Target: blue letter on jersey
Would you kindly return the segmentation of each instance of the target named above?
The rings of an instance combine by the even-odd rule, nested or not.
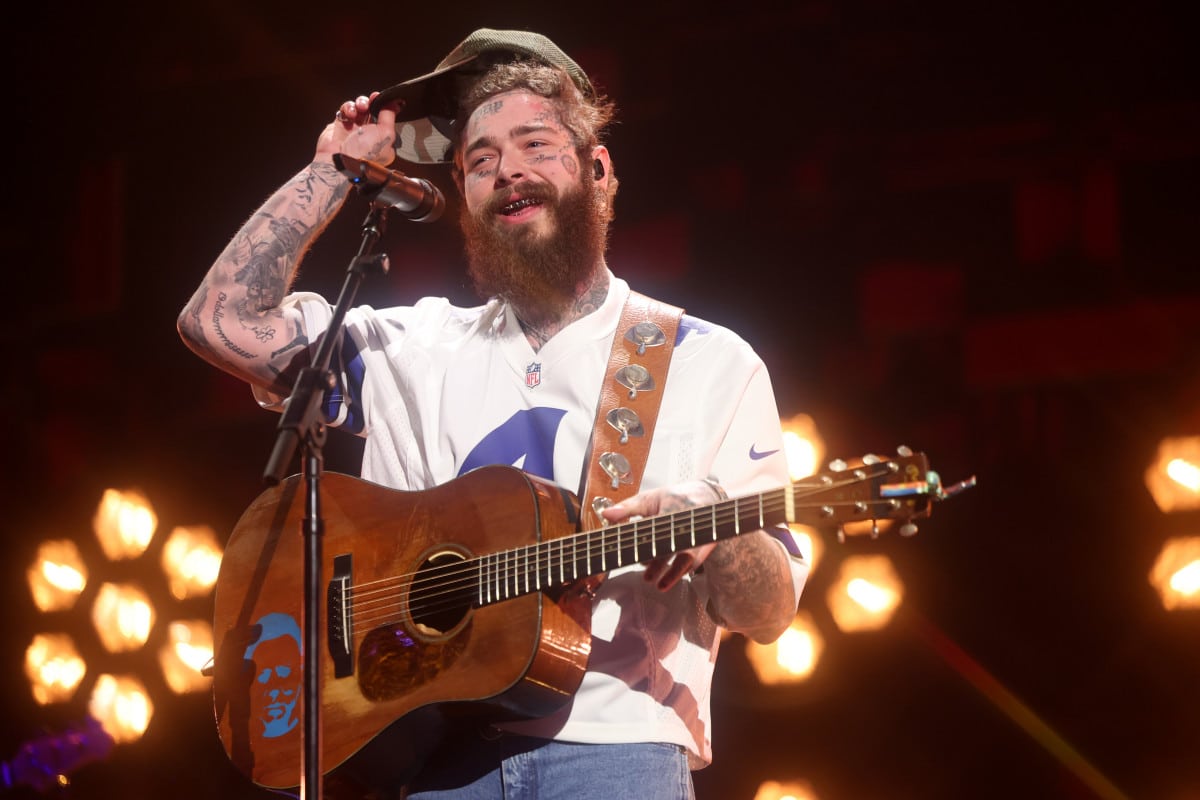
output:
[[[502,424],[484,437],[472,450],[463,463],[459,475],[481,466],[501,464],[519,466],[526,472],[553,481],[553,456],[556,438],[565,410],[545,407],[531,409],[518,411]]]

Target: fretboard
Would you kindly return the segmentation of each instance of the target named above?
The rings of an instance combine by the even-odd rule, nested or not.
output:
[[[659,557],[788,521],[793,489],[789,487],[652,517],[634,520],[483,556],[472,560],[477,570],[477,594],[474,605],[483,606],[529,593],[559,587],[577,580],[635,564],[647,562]]]

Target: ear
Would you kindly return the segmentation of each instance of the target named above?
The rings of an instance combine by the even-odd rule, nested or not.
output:
[[[598,145],[592,148],[592,155],[595,183],[602,189],[607,191],[609,180],[612,170],[611,158],[608,149],[603,145]]]

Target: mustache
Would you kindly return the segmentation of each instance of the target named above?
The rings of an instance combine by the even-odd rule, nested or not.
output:
[[[558,199],[558,191],[554,185],[529,181],[522,181],[511,186],[495,190],[487,200],[481,205],[481,209],[484,214],[498,214],[510,203],[512,195],[516,194],[525,199],[532,199],[550,205],[557,203]]]

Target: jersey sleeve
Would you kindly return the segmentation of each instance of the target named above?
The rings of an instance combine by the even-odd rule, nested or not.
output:
[[[363,355],[364,345],[364,323],[360,309],[353,309],[347,314],[345,328],[331,356],[330,369],[335,379],[334,386],[325,392],[321,404],[324,423],[360,435],[365,433],[366,426],[363,398],[363,386],[365,374]],[[289,295],[282,303],[300,309],[302,317],[301,341],[306,343],[310,356],[315,356],[320,342],[332,319],[333,309],[323,297],[314,293],[300,292]],[[253,389],[254,397],[261,407],[278,412],[282,411],[287,397],[256,386]]]

